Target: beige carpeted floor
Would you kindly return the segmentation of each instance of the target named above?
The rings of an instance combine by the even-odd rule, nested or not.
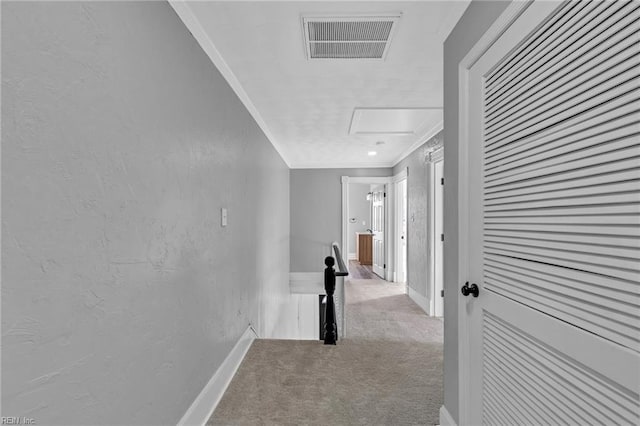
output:
[[[428,317],[404,294],[401,286],[379,280],[352,280],[347,283],[347,337],[339,341],[337,346],[326,346],[318,341],[256,340],[207,425],[432,425],[438,424],[438,411],[443,402],[442,363],[442,321]]]

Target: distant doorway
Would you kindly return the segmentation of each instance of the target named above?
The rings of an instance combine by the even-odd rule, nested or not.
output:
[[[372,222],[371,220],[373,239],[373,272],[384,280],[385,278],[386,261],[385,258],[385,218],[386,184],[372,186]]]
[[[348,247],[348,252],[350,252],[350,242],[353,238],[356,253],[349,253],[348,260],[358,260],[359,254],[358,246],[360,236],[371,236],[371,269],[376,275],[384,280],[392,281],[393,277],[390,271],[393,266],[395,255],[393,251],[393,244],[386,244],[386,241],[394,242],[394,235],[386,235],[392,231],[393,226],[388,222],[393,219],[393,204],[386,203],[385,194],[393,200],[393,193],[390,197],[387,191],[393,191],[394,185],[391,185],[391,177],[356,177],[342,176],[342,247]],[[365,232],[355,232],[350,225],[362,223],[361,217],[350,210],[350,193],[356,190],[358,184],[369,184],[369,190],[366,195],[371,207],[370,226]],[[369,262],[358,262],[363,265]],[[349,278],[353,278],[352,273]],[[377,191],[378,195],[374,195]]]

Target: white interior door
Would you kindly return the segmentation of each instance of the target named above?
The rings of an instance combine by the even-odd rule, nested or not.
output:
[[[461,371],[469,379],[462,422],[490,424],[639,424],[640,406],[640,135],[640,105],[639,2],[533,2],[470,69],[468,114],[469,282],[479,287],[479,297],[459,295],[469,332],[461,352],[469,354]]]
[[[407,192],[406,188],[407,180],[404,179],[396,183],[396,205],[397,231],[396,236],[397,240],[396,244],[397,250],[396,281],[401,283],[406,282],[406,264],[407,242],[406,229],[407,231]]]
[[[385,185],[377,185],[372,188],[372,222],[373,238],[373,266],[372,268],[374,273],[384,279],[385,277],[385,240],[384,236],[385,226],[385,201],[386,197],[385,190]]]
[[[434,308],[433,315],[439,317],[443,316],[443,299],[442,295],[443,287],[443,237],[444,233],[443,224],[443,187],[442,183],[443,175],[443,161],[434,162],[434,183],[433,187],[434,193],[433,213],[434,221],[434,269],[433,273],[434,279],[434,292],[433,296],[434,304]]]

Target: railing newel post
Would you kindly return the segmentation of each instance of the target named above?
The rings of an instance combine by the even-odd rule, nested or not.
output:
[[[335,264],[335,259],[331,256],[327,256],[325,259],[324,284],[327,297],[325,320],[325,328],[324,343],[325,345],[330,344],[336,345],[337,339],[337,331],[335,311],[334,295],[336,283],[336,275],[333,267]]]

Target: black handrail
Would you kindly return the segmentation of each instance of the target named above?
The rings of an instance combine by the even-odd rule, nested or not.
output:
[[[336,344],[338,337],[336,322],[335,305],[333,295],[335,291],[336,281],[336,276],[347,276],[348,272],[340,252],[339,246],[334,242],[332,245],[338,264],[339,271],[334,271],[335,259],[331,256],[327,256],[325,259],[324,284],[327,297],[325,316],[325,327],[324,344]]]
[[[332,245],[337,260],[338,266],[338,271],[334,274],[337,276],[348,276],[349,272],[345,264],[338,245],[335,241]]]

